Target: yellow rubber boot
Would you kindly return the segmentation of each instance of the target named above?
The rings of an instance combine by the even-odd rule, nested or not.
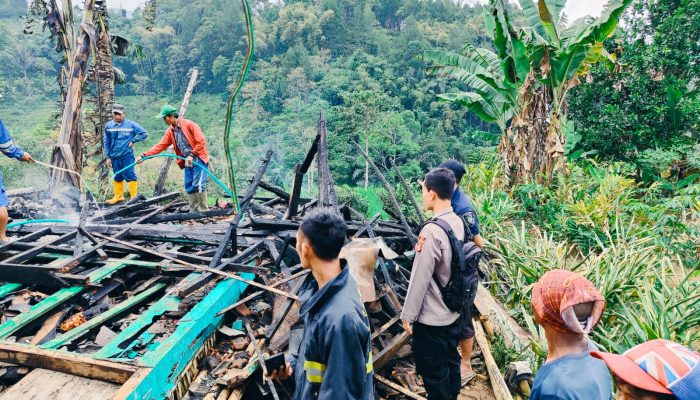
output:
[[[131,200],[132,199],[137,196],[138,192],[138,181],[130,181],[132,182],[128,182],[128,186],[130,195]]]
[[[125,182],[123,181],[120,182],[114,181],[114,196],[113,198],[106,201],[107,206],[108,205],[112,205],[116,204],[125,200],[124,196]]]

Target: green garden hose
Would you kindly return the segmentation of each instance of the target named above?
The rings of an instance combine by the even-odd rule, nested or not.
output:
[[[238,200],[237,197],[234,197],[234,193],[220,180],[204,165],[197,162],[193,162],[193,164],[199,167],[219,185],[223,190],[233,198],[236,204],[238,204]],[[167,157],[177,159],[186,160],[186,158],[174,154],[168,153],[158,154],[142,158],[142,162],[143,161],[154,158]],[[134,162],[119,170],[114,172],[114,176],[136,165],[138,162]]]
[[[233,161],[230,145],[230,135],[233,122],[233,107],[235,103],[235,99],[245,83],[254,49],[254,30],[251,11],[247,0],[241,0],[245,18],[248,42],[248,49],[240,75],[235,85],[227,106],[227,112],[224,139],[224,147],[228,165],[228,172],[231,190],[233,191],[232,197],[235,201],[237,212],[240,212],[240,204],[238,198]]]
[[[70,224],[71,222],[72,221],[61,219],[39,219],[35,220],[27,220],[13,223],[9,224],[6,228],[8,229],[25,225],[33,224],[48,223],[55,223]]]

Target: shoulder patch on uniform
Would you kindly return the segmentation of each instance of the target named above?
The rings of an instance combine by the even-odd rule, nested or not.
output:
[[[472,211],[468,211],[468,212],[463,214],[462,217],[468,225],[468,226],[473,227],[476,223],[477,220],[476,213]]]
[[[426,237],[422,235],[420,235],[418,239],[418,241],[416,245],[415,244],[415,249],[416,253],[421,253],[422,250],[426,241]]]

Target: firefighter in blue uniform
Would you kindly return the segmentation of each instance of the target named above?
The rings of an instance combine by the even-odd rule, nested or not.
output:
[[[34,162],[33,158],[14,144],[10,135],[0,119],[0,150],[5,156],[26,162]],[[1,171],[0,173],[0,243],[7,242],[6,229],[9,220],[7,208],[9,203],[7,198]]]
[[[296,247],[303,267],[312,270],[301,289],[302,304],[299,317],[304,322],[304,332],[299,349],[288,356],[286,365],[270,375],[274,378],[285,379],[294,375],[295,387],[293,400],[319,399],[332,400],[374,400],[371,336],[368,317],[361,299],[359,290],[344,260],[339,260],[338,256],[346,238],[346,225],[343,219],[334,213],[321,211],[307,217],[298,230]]]
[[[452,207],[455,213],[461,217],[466,223],[470,230],[474,243],[478,246],[483,249],[484,245],[483,239],[480,234],[477,214],[471,201],[465,193],[460,189],[459,184],[466,171],[464,166],[461,162],[451,159],[440,164],[439,168],[446,168],[452,171],[455,176],[455,189],[451,201]],[[476,375],[471,366],[471,360],[474,338],[474,329],[472,321],[472,316],[471,307],[460,314],[461,323],[460,334],[461,362],[460,369],[462,386],[466,385]],[[469,288],[469,304],[473,304],[474,299],[477,291],[478,281],[476,275]]]
[[[142,141],[146,139],[148,135],[146,130],[138,124],[125,118],[125,110],[123,105],[118,104],[114,104],[112,108],[113,118],[105,125],[104,132],[104,152],[107,159],[107,167],[112,168],[115,173],[135,162],[135,156],[133,148],[134,144]],[[138,194],[138,179],[133,165],[124,171],[114,175],[114,197],[106,201],[106,204],[113,205],[125,200],[125,181],[127,182],[130,196],[133,198]]]

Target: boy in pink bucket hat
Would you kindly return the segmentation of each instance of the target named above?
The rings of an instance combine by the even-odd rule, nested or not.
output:
[[[664,400],[668,399],[689,400],[700,399],[700,354],[680,344],[667,340],[657,339],[643,343],[632,348],[621,355],[596,351],[592,351],[591,355],[604,361],[615,377],[616,384],[618,388],[618,400],[640,399],[647,400]]]

